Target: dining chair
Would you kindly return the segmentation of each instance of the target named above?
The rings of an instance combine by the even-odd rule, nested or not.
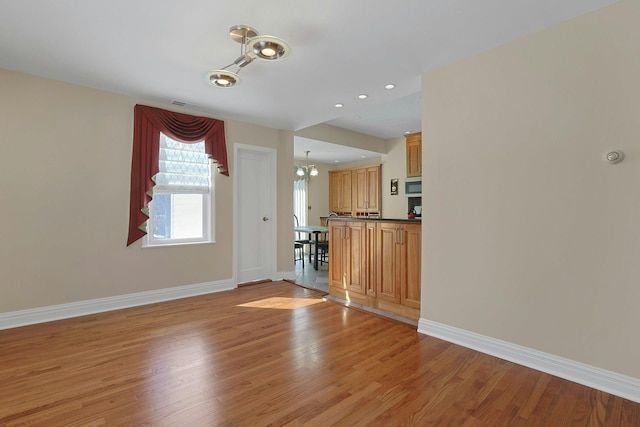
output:
[[[318,261],[321,266],[324,263],[328,263],[329,261],[328,252],[329,254],[329,241],[327,240],[319,240],[317,244],[318,244],[318,254],[319,252]]]
[[[310,246],[312,241],[308,239],[300,239],[300,232],[296,232],[296,237],[294,240],[294,262],[301,260],[302,262],[302,267],[304,268],[305,245],[309,245],[309,261],[311,261],[311,251]],[[300,224],[297,215],[294,214],[294,223],[297,228]],[[295,251],[299,251],[300,257],[298,258]]]
[[[295,241],[294,242],[294,263],[298,261],[302,261],[302,267],[304,270],[304,259],[305,255],[304,250],[304,245]]]

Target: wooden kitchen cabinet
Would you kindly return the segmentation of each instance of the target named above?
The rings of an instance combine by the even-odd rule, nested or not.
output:
[[[345,300],[398,315],[416,321],[420,315],[421,263],[421,222],[416,222],[368,219],[354,219],[329,219],[329,293]]]
[[[377,229],[377,252],[378,257],[377,276],[377,291],[376,298],[406,307],[420,309],[420,287],[421,281],[420,277],[421,255],[421,224],[380,222]]]
[[[377,298],[390,302],[396,303],[400,304],[400,290],[398,285],[400,280],[400,273],[401,267],[398,262],[400,248],[398,244],[398,223],[379,223],[377,226],[377,256],[378,260],[377,277]]]
[[[340,296],[343,297],[354,294],[366,295],[366,279],[367,273],[366,254],[365,223],[358,221],[341,221],[332,219],[328,221],[329,225],[329,285],[340,292]]]
[[[421,224],[404,224],[401,246],[404,246],[404,251],[402,255],[404,258],[402,265],[406,266],[401,278],[400,287],[401,285],[401,305],[419,309],[421,301]]]
[[[353,169],[352,174],[353,216],[366,216],[370,214],[380,214],[381,204],[381,165]]]
[[[329,208],[330,212],[334,212],[342,215],[346,214],[351,215],[352,211],[352,171],[350,170],[329,171]]]
[[[417,133],[406,136],[406,177],[420,177],[422,174],[422,168],[421,170],[422,162],[421,137],[421,133]]]
[[[369,214],[379,215],[381,211],[381,165],[350,169],[329,171],[329,210],[344,216],[363,217],[371,215]]]

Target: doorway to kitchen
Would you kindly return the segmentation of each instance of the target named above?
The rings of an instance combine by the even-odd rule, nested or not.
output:
[[[328,293],[328,267],[326,263],[320,263],[317,271],[313,267],[312,255],[313,249],[313,244],[302,244],[303,251],[301,260],[297,255],[295,262],[295,282],[300,285],[309,288],[320,290]],[[310,208],[308,196],[309,188],[309,177],[298,177],[294,180],[293,191],[294,226],[306,226],[311,222],[307,215]],[[304,241],[312,238],[311,234],[296,232],[295,237],[297,241]]]

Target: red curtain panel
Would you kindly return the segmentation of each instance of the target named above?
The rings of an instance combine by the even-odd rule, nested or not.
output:
[[[218,168],[218,172],[228,176],[226,145],[223,121],[211,118],[194,116],[142,105],[136,105],[134,109],[134,128],[130,196],[130,214],[127,247],[146,234],[144,226],[148,218],[148,204],[151,200],[151,191],[154,185],[153,178],[159,171],[159,146],[160,132],[173,139],[185,143],[195,143],[204,140],[206,153],[210,155]]]

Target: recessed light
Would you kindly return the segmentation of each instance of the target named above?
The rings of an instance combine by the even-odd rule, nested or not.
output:
[[[368,95],[364,94],[361,94],[357,97],[362,100],[369,98],[368,97]]]
[[[339,163],[339,160],[334,160],[334,163]]]
[[[356,116],[355,114],[354,119],[361,119],[361,116],[357,115]]]
[[[408,134],[412,133],[410,132],[412,131],[406,131],[403,133]]]
[[[341,103],[340,103],[336,103],[334,106],[337,108],[341,108],[345,105]]]
[[[364,155],[362,155],[361,158],[366,158],[366,156]]]
[[[386,90],[387,89],[391,89],[395,88],[395,84],[388,84],[384,86]]]

